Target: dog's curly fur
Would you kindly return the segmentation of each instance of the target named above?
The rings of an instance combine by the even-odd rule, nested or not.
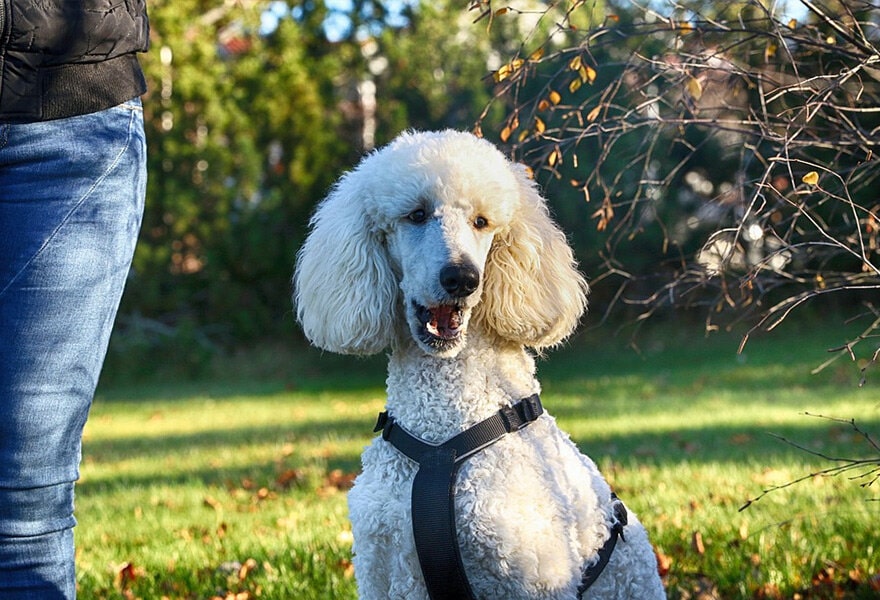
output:
[[[294,282],[297,317],[313,345],[335,352],[367,355],[391,347],[387,386],[387,409],[406,430],[430,443],[440,443],[522,398],[539,392],[533,357],[525,348],[537,351],[557,345],[573,331],[586,308],[587,285],[577,268],[565,236],[552,221],[545,203],[525,169],[510,162],[489,143],[468,133],[446,132],[403,134],[388,146],[367,156],[354,171],[344,175],[313,215],[310,234],[298,256]],[[475,595],[481,599],[574,599],[583,570],[594,562],[615,521],[610,489],[595,466],[545,412],[534,424],[478,453],[462,465],[455,486],[456,519],[463,563]],[[410,493],[416,465],[379,437],[363,452],[363,469],[349,495],[356,575],[361,599],[408,600],[428,598],[412,537]],[[609,564],[585,597],[648,600],[665,596],[645,530],[631,511],[624,541],[619,541]]]

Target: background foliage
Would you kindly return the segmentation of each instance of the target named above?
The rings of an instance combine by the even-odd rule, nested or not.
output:
[[[872,319],[879,315],[870,298],[878,289],[877,147],[880,98],[877,9],[864,0],[767,4],[760,1],[637,4],[626,1],[509,2],[439,0],[434,2],[251,0],[219,3],[202,0],[151,1],[152,50],[143,60],[150,88],[145,104],[150,152],[147,213],[106,371],[110,377],[130,378],[163,366],[180,375],[200,373],[218,350],[296,334],[290,307],[290,275],[311,209],[338,176],[368,150],[409,127],[474,129],[533,167],[593,284],[592,312],[620,318],[662,313],[672,307],[702,306],[711,329],[724,313],[760,319],[802,300],[840,290],[857,292],[837,301],[842,306],[865,306]],[[798,6],[800,22],[788,16]]]

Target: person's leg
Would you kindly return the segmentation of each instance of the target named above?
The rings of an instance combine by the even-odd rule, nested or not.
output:
[[[73,488],[79,474],[82,432],[98,379],[116,312],[128,273],[142,216],[146,179],[145,146],[141,102],[134,102],[95,114],[35,124],[0,125],[0,600],[75,598]]]

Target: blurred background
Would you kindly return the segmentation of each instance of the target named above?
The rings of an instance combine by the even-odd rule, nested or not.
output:
[[[783,317],[857,322],[868,340],[878,324],[879,169],[874,153],[880,141],[880,12],[871,0],[642,3],[614,0],[509,3],[400,0],[155,0],[150,3],[152,50],[143,59],[150,90],[144,100],[150,153],[147,207],[139,244],[104,373],[109,383],[163,375],[203,376],[216,358],[256,347],[295,349],[304,345],[292,316],[290,278],[310,213],[335,179],[368,152],[406,129],[455,128],[477,132],[532,168],[592,284],[590,323],[633,323],[673,317],[692,321],[695,334],[731,327],[769,329]]]

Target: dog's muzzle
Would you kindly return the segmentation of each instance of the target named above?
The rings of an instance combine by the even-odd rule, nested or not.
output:
[[[416,317],[420,325],[419,337],[421,341],[431,348],[441,350],[451,347],[457,342],[463,331],[462,327],[464,320],[464,309],[457,305],[450,305],[442,304],[431,307],[427,307],[413,302]]]

